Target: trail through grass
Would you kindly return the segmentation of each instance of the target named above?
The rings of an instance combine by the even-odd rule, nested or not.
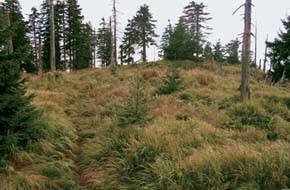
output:
[[[144,79],[144,87],[148,100],[150,121],[144,126],[118,126],[118,108],[124,104],[130,96],[130,88],[137,71],[135,66],[120,67],[116,69],[86,70],[70,74],[66,73],[46,74],[41,77],[29,76],[28,92],[37,95],[33,103],[44,113],[43,120],[47,122],[46,137],[40,142],[31,145],[27,151],[17,153],[13,162],[13,170],[7,176],[7,168],[0,176],[0,190],[16,189],[27,190],[35,189],[54,190],[187,190],[195,189],[199,190],[214,189],[218,190],[257,189],[270,189],[277,190],[290,188],[290,91],[289,84],[282,86],[269,86],[263,83],[265,77],[262,72],[252,69],[251,76],[252,100],[246,104],[239,101],[240,66],[224,65],[224,76],[218,75],[212,64],[198,64],[186,61],[169,63],[165,62],[141,64],[138,72]],[[172,88],[169,93],[160,93],[160,87],[170,87],[173,82],[165,83],[169,68],[179,69],[182,88]]]

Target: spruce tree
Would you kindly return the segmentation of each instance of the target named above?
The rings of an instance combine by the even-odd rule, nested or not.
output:
[[[147,61],[147,46],[152,45],[156,45],[155,39],[153,39],[159,36],[155,33],[155,28],[156,28],[155,24],[156,20],[154,20],[152,15],[149,10],[149,6],[148,5],[144,5],[140,7],[140,8],[137,12],[136,16],[134,17],[132,21],[133,29],[134,33],[136,36],[135,40],[136,40],[135,44],[142,49],[141,51],[142,57],[142,61],[145,62]]]
[[[268,55],[270,57],[272,64],[272,71],[270,71],[272,78],[273,82],[281,82],[286,79],[290,80],[290,16],[288,16],[285,20],[281,21],[284,27],[284,31],[279,32],[279,37],[277,38],[272,42],[267,43],[268,47],[269,47],[270,51]]]
[[[18,64],[10,60],[5,60],[5,57],[1,56],[0,61],[0,153],[1,157],[0,160],[2,159],[6,160],[12,156],[17,152],[25,149],[28,144],[39,139],[42,135],[41,131],[43,125],[37,121],[41,114],[31,104],[32,96],[25,96],[24,82],[21,78],[20,72]]]
[[[42,52],[41,48],[42,44],[41,36],[42,22],[41,15],[35,7],[34,6],[31,10],[31,14],[29,16],[29,26],[31,33],[31,40],[33,49],[33,53],[34,61],[37,67],[39,75],[40,74],[42,73]]]
[[[66,35],[66,19],[65,21],[66,15],[66,7],[64,3],[64,2],[58,0],[54,6],[54,12],[55,34],[55,64],[56,70],[65,70],[67,69],[67,65],[65,60],[66,56],[66,49],[65,45],[66,45],[65,41]],[[51,35],[51,31],[50,14],[51,14],[49,1],[48,0],[44,0],[41,6],[42,31],[42,40],[43,46],[42,50],[44,66],[44,70],[46,71],[50,71],[51,69],[51,39],[50,41]]]
[[[223,46],[222,46],[220,41],[218,41],[214,47],[214,61],[218,62],[217,63],[217,68],[218,74],[220,74],[221,75],[223,71],[223,67],[222,69],[223,64],[222,64],[225,60],[224,54],[224,50]]]
[[[108,24],[105,20],[106,19],[102,18],[102,21],[98,30],[97,35],[97,57],[101,62],[101,66],[104,67],[108,66],[110,64],[111,56],[111,48],[112,50],[111,41],[111,37],[112,37]]]
[[[92,55],[92,47],[93,37],[92,35],[93,31],[92,27],[90,23],[86,23],[81,25],[81,30],[79,38],[79,42],[76,54],[77,59],[76,70],[82,69],[89,68],[91,67]]]
[[[67,54],[67,48],[66,44],[67,42],[67,7],[66,0],[62,1],[57,0],[57,5],[58,19],[59,17],[58,24],[59,26],[57,27],[60,27],[59,32],[60,44],[61,45],[60,48],[62,60],[59,65],[57,65],[58,70],[59,69],[66,70],[68,69]]]
[[[61,45],[63,37],[63,21],[62,15],[64,10],[64,3],[59,0],[57,0],[55,5],[54,8],[54,14],[55,32],[55,64],[56,70],[64,70],[66,69],[63,61],[62,60],[62,45]]]
[[[239,56],[239,49],[241,42],[237,39],[230,41],[230,43],[229,43],[225,46],[225,50],[227,55],[227,59],[226,57],[227,62],[231,64],[235,64],[240,63]]]
[[[214,56],[213,47],[212,49],[212,44],[209,42],[207,42],[204,48],[204,54],[203,56],[206,61],[212,61]]]
[[[148,100],[144,89],[144,80],[138,73],[137,75],[132,83],[131,94],[125,102],[120,108],[117,113],[117,118],[118,126],[122,127],[139,126],[144,126],[150,119],[148,115],[149,108],[147,104]]]
[[[174,29],[170,37],[168,46],[164,49],[164,54],[166,55],[165,59],[172,60],[179,60],[192,59],[192,46],[190,34],[188,31],[183,19],[181,17],[178,23]]]
[[[173,31],[172,24],[171,24],[169,19],[169,23],[167,27],[166,27],[164,32],[162,36],[161,46],[161,50],[163,54],[163,58],[166,59],[168,58],[166,57],[168,57],[166,53],[168,52],[164,51],[169,47],[170,39],[172,35]]]
[[[71,71],[76,70],[77,58],[76,56],[77,46],[79,39],[82,20],[81,11],[79,5],[78,5],[76,0],[69,0],[67,1],[68,11],[68,16],[67,20],[68,24],[67,33],[67,49],[69,53],[69,67]]]
[[[49,0],[44,0],[41,6],[40,12],[41,12],[42,27],[41,31],[42,49],[43,69],[46,72],[50,71],[50,31],[50,11]],[[55,61],[58,62],[58,60]]]
[[[184,88],[184,83],[183,79],[180,75],[180,73],[178,69],[172,68],[167,71],[167,75],[165,80],[164,80],[162,85],[158,88],[158,93],[162,95],[166,95],[171,94]]]
[[[6,42],[3,46],[6,51],[6,53],[10,55],[9,58],[18,64],[22,70],[29,72],[35,72],[36,68],[33,62],[33,58],[32,49],[28,35],[29,31],[29,28],[24,20],[21,10],[20,4],[18,0],[5,0],[1,5],[4,18],[3,21],[3,25],[0,26],[3,27],[2,32],[3,36],[2,40]]]
[[[121,63],[124,63],[129,64],[134,63],[135,46],[136,38],[135,32],[133,26],[133,22],[132,20],[128,20],[128,23],[125,29],[124,35],[122,40],[122,44],[120,46],[120,55]]]
[[[0,44],[4,44],[5,38],[4,32],[3,32],[5,29],[5,19],[4,21],[5,16],[4,7],[0,5],[0,32],[1,30],[0,35]],[[3,51],[2,48],[1,51]]]
[[[208,32],[212,29],[210,27],[206,25],[207,22],[213,18],[209,17],[210,13],[206,12],[206,10],[207,6],[202,3],[196,3],[195,1],[191,1],[184,9],[184,16],[185,22],[187,26],[190,30],[192,41],[194,48],[192,53],[195,55],[196,59],[199,59],[199,57],[202,52],[202,47],[204,42],[204,38],[209,34],[211,34]]]
[[[224,62],[225,59],[224,54],[224,49],[220,41],[218,41],[214,47],[214,59],[215,61],[220,63]]]

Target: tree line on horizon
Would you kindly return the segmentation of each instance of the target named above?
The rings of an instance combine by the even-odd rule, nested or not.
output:
[[[118,63],[121,65],[135,63],[136,54],[140,54],[142,63],[147,61],[147,47],[154,45],[160,48],[159,54],[161,58],[168,60],[191,60],[199,62],[204,61],[226,62],[231,64],[240,63],[240,47],[241,43],[238,38],[234,39],[223,46],[220,40],[213,44],[206,39],[210,33],[212,28],[208,25],[208,21],[212,20],[205,4],[192,1],[185,7],[183,13],[175,25],[169,23],[161,37],[161,44],[157,46],[156,38],[160,36],[155,33],[156,25],[156,21],[153,16],[148,5],[142,5],[133,18],[128,20],[119,49],[119,58],[116,52],[117,48],[116,34],[112,20],[117,17],[108,19],[102,18],[99,28],[95,30],[90,22],[86,23],[79,4],[77,0],[44,0],[40,6],[39,10],[34,7],[32,8],[27,20],[25,20],[21,11],[21,6],[18,0],[5,0],[0,6],[1,40],[2,47],[0,48],[2,54],[13,54],[15,59],[18,60],[21,69],[27,72],[38,73],[53,71],[51,63],[53,59],[55,69],[61,71],[73,71],[86,68],[95,68],[98,60],[103,68]],[[272,43],[267,43],[271,53],[267,54],[271,60],[270,73],[276,83],[280,79],[289,77],[288,65],[276,56],[278,49],[272,46],[276,41]],[[257,61],[251,58],[251,65],[261,68]],[[287,28],[289,18],[282,24]],[[52,37],[54,40],[54,47],[52,51]],[[116,11],[115,3],[114,5],[114,11]],[[51,57],[53,51],[55,55]],[[53,24],[54,30],[51,30]]]

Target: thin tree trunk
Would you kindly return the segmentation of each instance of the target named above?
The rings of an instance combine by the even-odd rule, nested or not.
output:
[[[143,38],[142,36],[143,40],[142,38],[143,43],[142,41],[143,45],[142,43],[143,48],[142,55],[142,61],[145,62],[147,61],[147,57],[146,46],[146,35],[145,28],[143,28]]]
[[[199,11],[197,11],[196,16],[196,40],[195,38],[197,46],[196,49],[197,47],[196,52],[196,57],[199,58],[199,52],[200,38],[200,18]]]
[[[41,75],[43,74],[43,67],[42,52],[42,44],[41,35],[39,35],[38,38],[38,42],[39,46],[38,55],[39,62],[38,69],[38,74]]]
[[[110,17],[110,21],[109,25],[110,23],[110,28],[111,42],[111,46],[110,51],[111,49],[110,61],[110,65],[113,66],[115,65],[115,57],[114,56],[115,54],[114,49],[115,51],[114,46],[114,42],[112,28],[112,21]]]
[[[8,42],[7,47],[8,45],[8,54],[12,54],[14,50],[13,43],[13,37],[10,31],[9,33]],[[9,11],[7,7],[6,14],[6,18],[7,26],[9,29],[10,30],[11,25],[10,10]]]
[[[63,57],[65,66],[67,69],[67,57],[66,42],[66,26],[65,11],[65,3],[64,1],[63,19],[62,17],[63,23]]]
[[[283,83],[286,77],[286,67],[284,65],[284,68],[282,76],[278,83]]]
[[[255,61],[255,65],[258,66],[257,57],[257,47],[258,35],[258,31],[257,24],[256,22],[255,31],[255,59],[254,57]]]
[[[38,66],[39,65],[39,61],[38,57],[39,53],[38,52],[39,50],[37,42],[38,40],[36,34],[36,23],[35,18],[36,17],[32,18],[32,30],[33,34],[34,46],[34,54],[35,62]]]
[[[265,57],[264,58],[263,71],[266,72],[266,68],[267,56],[268,44],[267,46],[268,37],[268,35],[265,42],[265,56],[264,54]]]
[[[114,55],[114,60],[113,64],[116,65],[117,65],[117,15],[116,4],[116,0],[113,0],[113,10],[114,26],[114,45],[113,49],[114,47],[114,52],[113,57]]]
[[[96,68],[96,30],[94,30],[93,33],[93,68]]]
[[[242,77],[240,91],[241,89],[241,97],[243,101],[246,101],[250,99],[250,95],[249,76],[250,56],[251,42],[251,24],[252,4],[252,0],[246,0],[245,7],[244,29],[243,39],[242,62]]]
[[[147,44],[143,43],[143,57],[142,55],[143,62],[146,62],[147,60],[147,51],[146,53],[147,49],[146,51],[146,45]]]
[[[223,74],[222,63],[223,62],[218,62],[218,74],[221,75]]]
[[[50,62],[51,72],[55,72],[56,71],[55,58],[55,30],[54,13],[54,5],[53,0],[50,0]]]

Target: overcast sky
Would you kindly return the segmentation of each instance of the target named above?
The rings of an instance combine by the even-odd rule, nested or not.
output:
[[[203,2],[208,6],[207,10],[214,19],[207,24],[213,28],[212,34],[207,38],[210,42],[214,43],[221,39],[222,44],[228,43],[231,40],[236,38],[243,30],[243,25],[242,18],[243,8],[233,17],[232,12],[244,2],[244,0],[196,0],[196,2]],[[133,17],[141,5],[145,4],[149,5],[151,11],[154,17],[157,21],[156,25],[157,27],[156,32],[161,36],[167,23],[169,18],[174,24],[182,14],[183,7],[184,7],[188,4],[190,0],[117,0],[119,13],[118,15],[119,21],[119,32],[118,36],[122,38],[122,32],[127,23],[127,20]],[[269,0],[252,0],[255,5],[253,12],[253,22],[258,22],[258,46],[259,48],[258,53],[259,59],[263,58],[264,50],[264,43],[268,33],[270,41],[277,36],[277,33],[281,27],[281,19],[286,17],[290,12],[290,0],[277,0],[273,1]],[[102,17],[109,18],[112,12],[111,4],[112,6],[111,0],[79,0],[79,3],[86,21],[91,21],[94,27],[98,27]],[[41,0],[19,0],[22,6],[24,14],[28,14],[32,6],[40,7]],[[149,50],[151,60],[154,60],[154,47]]]

